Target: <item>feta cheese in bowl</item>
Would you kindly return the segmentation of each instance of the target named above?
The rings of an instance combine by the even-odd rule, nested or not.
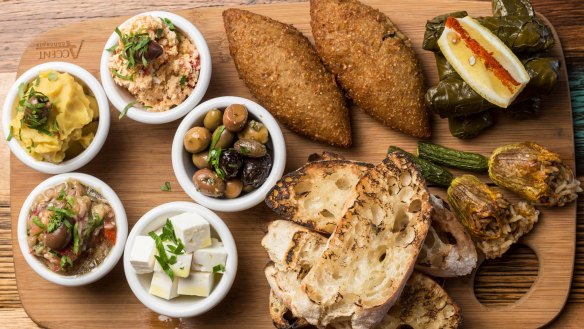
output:
[[[197,204],[186,202],[172,202],[155,207],[140,218],[128,236],[124,254],[124,270],[129,285],[136,297],[148,308],[160,314],[172,317],[190,317],[200,315],[217,305],[229,291],[234,281],[237,269],[237,250],[233,237],[225,224],[215,213]]]
[[[171,122],[183,116],[191,110],[201,101],[208,87],[212,68],[210,52],[203,36],[195,26],[183,17],[168,12],[154,11],[140,14],[129,19],[116,28],[105,45],[100,64],[100,74],[102,83],[108,98],[120,112],[120,118],[126,115],[132,119],[143,123],[156,124]]]

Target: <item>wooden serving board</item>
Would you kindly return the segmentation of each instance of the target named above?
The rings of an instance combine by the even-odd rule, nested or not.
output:
[[[233,289],[222,303],[202,317],[184,319],[169,319],[147,310],[132,294],[125,280],[121,262],[108,276],[94,284],[78,288],[59,287],[38,277],[26,264],[18,247],[16,233],[13,229],[15,271],[21,300],[30,317],[42,327],[162,327],[273,328],[268,311],[269,287],[262,272],[268,258],[260,244],[267,222],[277,217],[263,204],[245,212],[220,215],[231,229],[239,250],[239,268]],[[473,277],[447,281],[446,289],[462,308],[465,328],[531,328],[546,325],[561,311],[569,292],[574,262],[576,203],[561,209],[544,209],[536,228],[524,241],[538,255],[540,266],[538,278],[528,293],[515,304],[504,307],[486,307],[479,303],[473,293]],[[129,119],[118,120],[114,108],[109,137],[100,154],[80,171],[97,176],[109,184],[119,195],[126,208],[130,227],[149,209],[165,202],[189,199],[176,182],[171,165],[170,153],[172,140],[179,121],[163,125],[149,125],[137,123]],[[502,118],[495,128],[472,141],[462,141],[449,136],[447,121],[435,118],[433,126],[433,141],[453,147],[489,154],[494,148],[503,144],[526,140],[538,141],[557,153],[570,165],[574,166],[574,151],[571,106],[564,62],[560,80],[551,97],[546,98],[541,115],[537,120],[516,121]],[[97,19],[61,27],[41,34],[30,44],[20,60],[19,74],[38,63],[55,60],[67,61],[80,65],[99,78],[99,59],[105,42],[116,26],[128,17]],[[412,41],[421,61],[428,85],[436,83],[437,77],[433,55],[421,49],[425,21],[439,14],[467,9],[472,16],[491,15],[490,2],[443,0],[365,0],[371,5],[385,12]],[[224,8],[213,7],[178,12],[196,25],[207,39],[213,59],[213,74],[206,99],[228,95],[252,97],[238,77],[228,50],[221,14]],[[394,144],[411,151],[415,149],[416,139],[395,132],[381,125],[356,108],[352,112],[354,146],[347,150],[334,150],[352,159],[374,162],[382,160],[389,145]],[[33,171],[11,156],[12,224],[15,229],[20,206],[29,192],[48,176]],[[294,25],[311,39],[308,3],[245,6],[245,8]],[[332,148],[304,139],[284,128],[288,154],[287,172],[302,166],[309,154]],[[173,192],[161,192],[159,186],[170,180]],[[564,58],[559,41],[553,51],[554,56]]]

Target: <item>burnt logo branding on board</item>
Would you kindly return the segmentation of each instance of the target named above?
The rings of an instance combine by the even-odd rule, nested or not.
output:
[[[45,41],[36,43],[36,50],[38,51],[39,57],[38,59],[44,60],[45,59],[77,59],[82,48],[84,41],[75,42],[68,40],[66,41]]]

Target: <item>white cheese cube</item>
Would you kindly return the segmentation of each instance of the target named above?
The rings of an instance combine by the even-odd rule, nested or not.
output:
[[[175,276],[182,277],[186,277],[189,275],[190,271],[193,254],[189,253],[177,255],[170,253],[167,248],[167,257],[170,258],[175,255],[177,259],[175,264],[169,264],[170,268],[172,269]],[[156,259],[153,270],[156,272],[164,272],[161,266]],[[164,246],[167,246],[166,242]]]
[[[214,281],[214,274],[206,272],[193,272],[186,278],[179,278],[178,287],[178,293],[181,295],[191,295],[205,297],[209,296],[213,287]]]
[[[187,253],[189,254],[177,255],[177,260],[175,264],[170,265],[170,267],[173,271],[175,276],[179,277],[184,278],[188,277],[189,273],[190,273],[191,263],[193,255],[192,253]]]
[[[178,289],[179,278],[175,277],[173,281],[166,273],[162,272],[154,272],[149,290],[150,294],[169,300],[178,296],[179,295],[177,291]]]
[[[196,250],[193,254],[192,265],[192,269],[197,271],[212,272],[214,267],[218,265],[225,266],[226,264],[227,252],[223,245],[214,239],[215,243],[211,246],[206,248]]]
[[[137,236],[134,240],[130,256],[130,262],[137,274],[152,273],[154,266],[156,249],[154,240],[149,236]]]
[[[207,247],[211,245],[210,226],[208,222],[204,218],[197,214],[193,213],[185,213],[171,217],[170,220],[173,225],[176,237],[184,243],[186,252],[192,252],[198,249]]]

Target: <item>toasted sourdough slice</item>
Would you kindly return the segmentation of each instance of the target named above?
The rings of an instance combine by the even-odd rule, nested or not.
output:
[[[306,294],[306,298],[293,298],[292,311],[312,324],[323,327],[335,322],[349,321],[354,329],[370,328],[381,321],[384,316],[397,299],[414,267],[415,262],[430,225],[432,208],[425,182],[417,168],[403,152],[394,152],[362,177],[345,204],[345,214],[340,220],[323,253],[302,282],[301,290]]]
[[[326,66],[336,77],[342,87],[358,106],[373,117],[391,128],[416,137],[427,138],[431,136],[430,116],[424,102],[425,87],[421,68],[409,39],[403,35],[385,14],[356,0],[310,0],[311,27],[317,50]]]
[[[301,318],[295,317],[289,309],[283,304],[281,300],[276,297],[273,291],[270,291],[269,303],[270,313],[274,326],[279,329],[294,329],[301,328],[305,327],[309,325],[307,321]]]
[[[349,147],[352,143],[349,111],[344,96],[331,73],[327,71],[309,40],[293,26],[245,10],[231,8],[222,12],[230,52],[239,75],[255,98],[282,123],[295,132],[317,141],[327,143],[334,146]]]
[[[470,274],[477,264],[477,252],[474,244],[470,236],[451,210],[446,202],[437,196],[431,195],[430,199],[433,207],[432,222],[430,229],[424,243],[416,264],[416,269],[430,275],[441,277],[454,277]]]
[[[289,220],[323,233],[331,234],[344,213],[344,205],[360,179],[367,170],[372,168],[373,164],[341,160],[311,162],[296,170],[283,176],[268,193],[265,201],[268,206],[285,219]]]
[[[268,226],[268,231],[261,241],[262,246],[266,249],[271,261],[275,263],[278,269],[287,270],[292,270],[306,274],[318,259],[324,250],[327,242],[327,238],[302,226],[286,220],[278,220],[271,222]]]
[[[273,289],[270,293],[270,314],[275,327],[281,329],[293,329],[305,327],[309,325],[307,321],[295,315],[289,308],[294,292],[300,289],[300,283],[305,274],[319,258],[320,253],[324,250],[326,242],[322,235],[290,222],[280,220],[271,223],[268,227],[268,232],[262,241],[262,245],[267,250],[272,262],[266,268],[266,275],[270,284]],[[384,317],[380,324],[374,327],[378,329],[409,328],[420,329],[431,328],[457,328],[461,321],[460,309],[437,283],[422,274],[414,272],[408,281],[398,301]],[[340,322],[328,326],[332,328],[351,328],[349,322]],[[297,260],[288,263],[287,258]],[[288,301],[288,305],[280,299]],[[281,245],[288,246],[283,249]],[[282,254],[288,255],[282,258]]]

